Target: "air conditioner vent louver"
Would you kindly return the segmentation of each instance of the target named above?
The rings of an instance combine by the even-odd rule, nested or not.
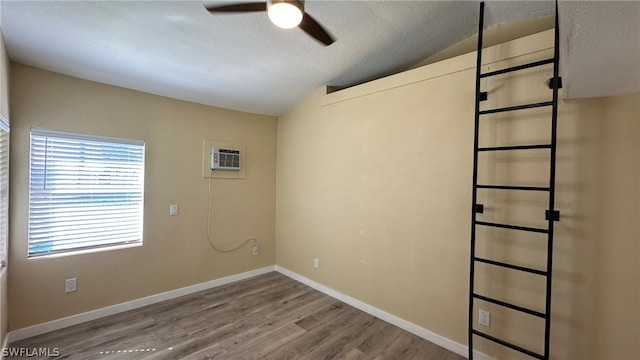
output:
[[[214,170],[226,170],[239,171],[241,162],[240,161],[240,151],[238,150],[228,149],[214,148],[212,149],[211,164],[211,168]]]

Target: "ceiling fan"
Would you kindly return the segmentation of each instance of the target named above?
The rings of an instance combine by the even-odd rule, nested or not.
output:
[[[249,12],[257,12],[266,11],[270,19],[276,26],[287,29],[292,28],[297,26],[314,38],[327,46],[333,43],[335,40],[316,20],[304,11],[304,0],[266,0],[266,2],[239,3],[235,4],[218,6],[204,6],[210,13]]]

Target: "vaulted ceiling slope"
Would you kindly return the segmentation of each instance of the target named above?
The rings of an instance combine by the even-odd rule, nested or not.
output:
[[[225,5],[233,1],[35,1],[0,0],[0,21],[9,55],[13,61],[77,77],[174,98],[231,109],[278,116],[321,86],[349,86],[404,70],[432,55],[474,34],[477,30],[478,1],[334,1],[321,0],[305,2],[305,9],[338,40],[327,48],[297,28],[285,30],[272,26],[265,13],[209,14],[204,5]],[[576,80],[587,72],[594,77],[593,64],[588,59],[598,52],[590,43],[593,35],[613,58],[623,47],[631,65],[623,68],[637,71],[640,55],[639,2],[564,2],[560,2],[561,30],[566,17],[567,30],[562,32],[565,59],[563,64],[570,79],[564,80],[580,97],[589,87]],[[554,3],[547,1],[487,1],[485,23],[489,25],[554,15]],[[640,85],[640,75],[635,78],[628,73],[623,76],[609,78],[613,84],[621,78],[633,85],[634,78]],[[607,58],[599,57],[596,64],[611,64]]]

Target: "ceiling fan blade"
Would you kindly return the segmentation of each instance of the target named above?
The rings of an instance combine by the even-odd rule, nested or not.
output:
[[[210,12],[252,12],[265,11],[267,10],[267,6],[266,2],[258,2],[254,3],[241,3],[228,5],[218,6],[204,6]]]
[[[303,30],[310,35],[327,46],[332,44],[335,40],[315,19],[306,13],[304,13],[301,23],[298,26]]]

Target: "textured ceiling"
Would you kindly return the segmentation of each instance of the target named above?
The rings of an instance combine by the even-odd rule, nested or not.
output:
[[[562,76],[566,79],[564,87],[565,98],[574,98],[597,97],[619,94],[640,92],[640,1],[583,1],[561,2],[559,10],[561,22],[561,40],[560,44]]]
[[[13,61],[73,76],[179,99],[226,108],[277,116],[323,85],[345,87],[401,71],[477,32],[478,1],[306,1],[306,10],[338,40],[327,48],[298,29],[283,30],[271,25],[265,13],[256,13],[212,15],[204,9],[204,5],[228,4],[232,1],[30,1],[0,0],[0,21],[9,55]],[[486,25],[553,15],[553,1],[487,1]]]

